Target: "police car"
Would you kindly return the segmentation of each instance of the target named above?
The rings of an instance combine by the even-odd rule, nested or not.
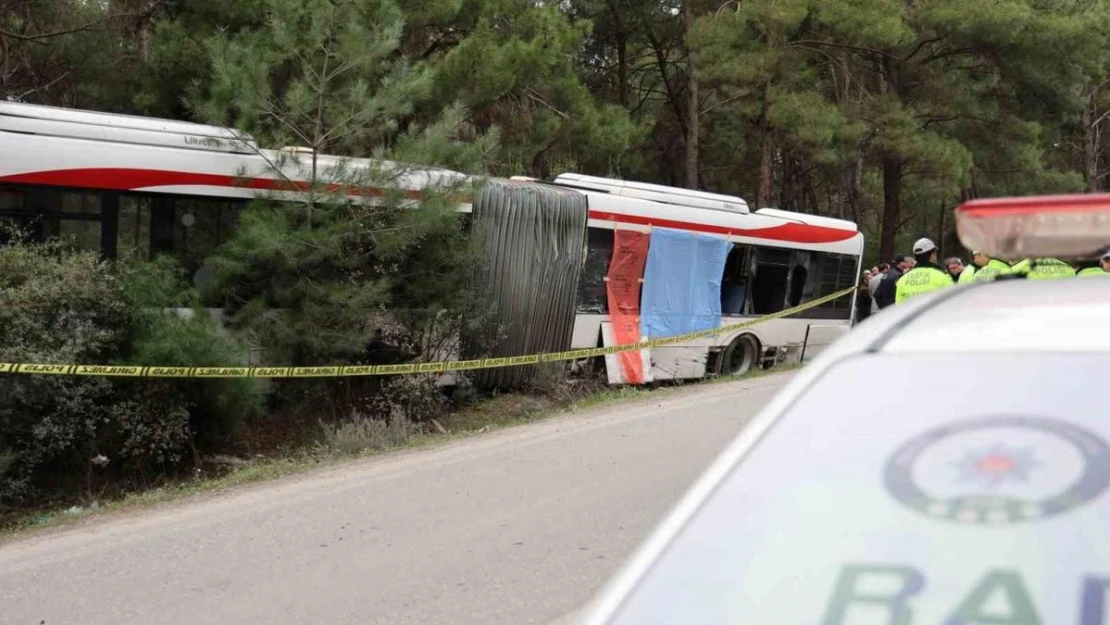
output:
[[[949,288],[886,310],[863,323],[802,370],[708,470],[622,570],[577,618],[582,625],[712,624],[777,625],[982,625],[1110,625],[1110,389],[1110,279],[1039,281],[1013,279]],[[1110,196],[979,201],[956,210],[963,244],[996,257],[1098,258],[1110,239]]]

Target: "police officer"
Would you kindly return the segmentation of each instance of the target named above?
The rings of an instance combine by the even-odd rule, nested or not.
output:
[[[1102,276],[1110,275],[1110,250],[1101,256],[1097,265],[1086,266],[1078,271],[1076,275],[1079,277]]]
[[[1006,263],[998,259],[992,258],[988,255],[976,250],[973,254],[973,263],[977,268],[974,275],[971,279],[976,282],[981,281],[992,281],[1003,275],[1010,274],[1010,266]]]
[[[945,266],[954,281],[960,284],[965,284],[971,282],[974,276],[974,269],[973,265],[964,265],[963,261],[958,257],[952,257],[945,260]]]
[[[913,269],[904,274],[896,284],[896,303],[901,303],[911,298],[944,288],[953,286],[953,280],[947,272],[936,264],[937,256],[937,250],[935,245],[929,238],[923,238],[914,243],[913,252],[916,263]]]
[[[1015,275],[1022,275],[1031,280],[1041,280],[1067,278],[1073,277],[1077,274],[1074,268],[1060,260],[1052,258],[1037,258],[1035,259],[1025,259],[1016,263],[1010,268],[1010,272]]]
[[[969,284],[975,280],[976,268],[973,264],[967,264],[960,273],[957,280],[957,284]]]

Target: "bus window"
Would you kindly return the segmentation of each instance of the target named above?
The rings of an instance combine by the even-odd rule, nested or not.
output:
[[[807,267],[799,262],[792,268],[789,280],[790,286],[790,291],[788,301],[788,308],[792,308],[801,304],[806,288],[808,280],[808,271]]]
[[[123,195],[120,200],[117,237],[117,256],[122,260],[146,260],[150,258],[151,233],[151,216],[150,207],[151,201],[149,197],[133,195]]]
[[[855,285],[858,257],[850,255],[826,253],[821,255],[820,270],[820,280],[816,297],[825,296]],[[816,309],[821,318],[830,319],[849,319],[851,312],[852,298],[846,296],[821,305]]]
[[[793,307],[836,292],[853,285],[858,257],[845,254],[835,254],[820,252],[797,252],[794,265],[791,271],[789,287],[788,307]],[[848,319],[851,311],[851,298],[843,297],[790,316],[792,318],[827,319]]]
[[[103,194],[98,191],[81,191],[44,187],[9,187],[0,189],[0,215],[5,231],[4,240],[9,241],[15,229],[32,240],[40,241],[51,238],[64,238],[78,249],[90,251],[100,251],[102,242],[102,214]]]
[[[147,259],[162,254],[174,256],[188,272],[196,271],[234,231],[244,200],[217,198],[178,196],[148,196],[128,195],[121,198],[119,222],[118,245],[121,255],[126,253],[126,257]]]
[[[608,314],[606,285],[605,280],[613,253],[614,235],[612,230],[590,227],[587,236],[587,251],[584,266],[578,283],[577,312],[581,314]]]
[[[23,205],[23,191],[16,189],[4,188],[0,187],[0,213],[15,212],[22,211]]]
[[[0,188],[0,245],[7,245],[18,231],[24,230],[26,226],[23,211],[23,194],[19,189]]]
[[[732,316],[744,314],[751,280],[750,269],[750,248],[741,245],[733,244],[726,259],[725,267],[721,284],[721,315]]]
[[[174,232],[174,252],[191,271],[199,268],[231,234],[238,221],[240,202],[211,198],[176,198],[174,210],[175,227]]]
[[[32,222],[32,235],[37,239],[63,238],[80,250],[91,251],[101,251],[101,214],[102,194],[98,192],[65,190],[50,188],[36,188],[27,192],[24,208]]]
[[[176,223],[173,199],[167,196],[157,196],[152,198],[149,206],[151,230],[150,235],[150,255],[153,257],[165,254],[174,256],[175,230],[180,226]]]
[[[752,285],[752,312],[757,315],[768,314],[781,311],[785,308],[789,278],[793,257],[792,251],[769,248],[755,248],[755,267]]]

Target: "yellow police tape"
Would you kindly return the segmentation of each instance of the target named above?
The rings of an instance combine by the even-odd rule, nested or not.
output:
[[[296,378],[395,375],[426,373],[443,373],[576,360],[669,345],[730,332],[801,312],[839,298],[855,290],[851,287],[792,308],[734,324],[730,324],[711,329],[636,343],[549,353],[497,358],[388,365],[324,366],[308,367],[194,367],[0,363],[0,373],[81,376],[164,378]]]

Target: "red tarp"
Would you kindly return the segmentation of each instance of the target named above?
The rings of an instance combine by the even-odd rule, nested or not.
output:
[[[649,234],[627,230],[615,230],[613,251],[606,282],[608,305],[615,344],[620,345],[640,342],[640,299],[641,281],[646,263],[649,244]],[[620,361],[625,382],[631,384],[644,384],[644,364],[641,357],[641,351],[624,351],[616,355]]]

